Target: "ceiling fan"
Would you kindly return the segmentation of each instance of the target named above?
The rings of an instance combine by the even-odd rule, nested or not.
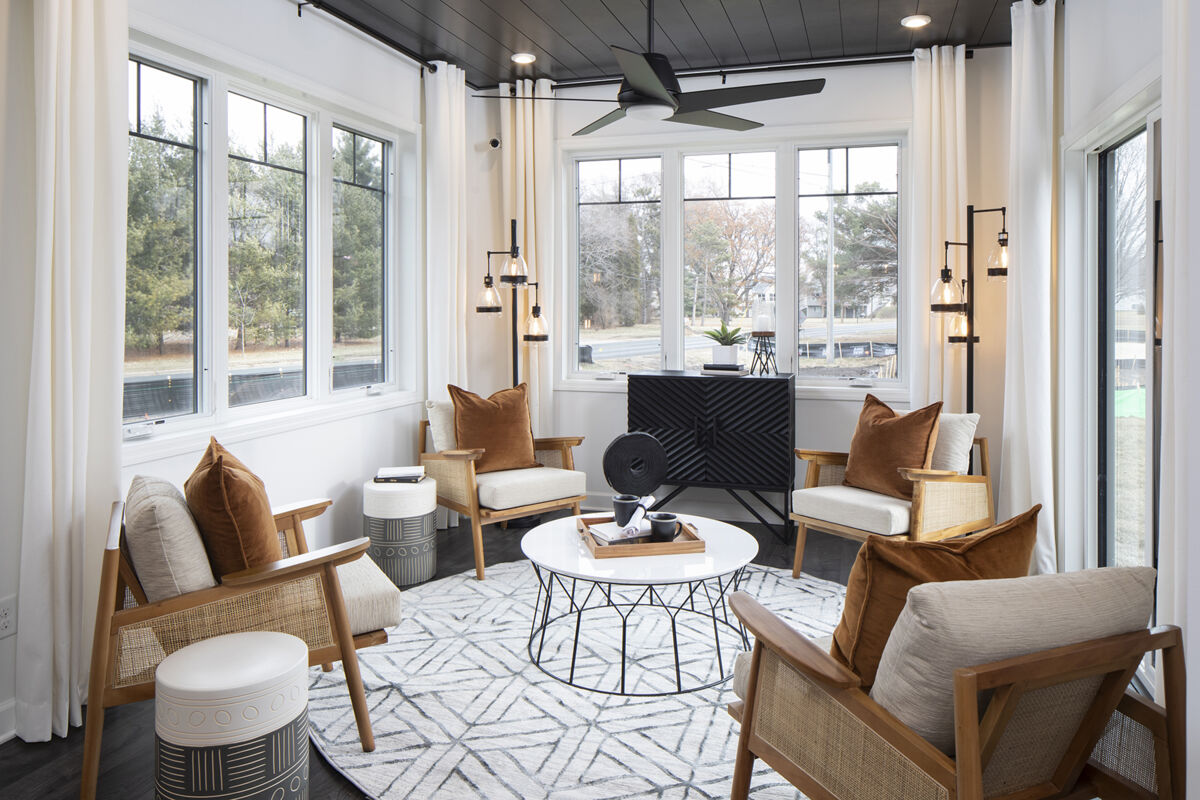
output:
[[[743,104],[820,93],[825,85],[825,78],[687,92],[682,91],[667,57],[653,51],[654,17],[654,0],[648,0],[647,53],[639,53],[614,45],[609,46],[623,73],[616,101],[620,107],[575,132],[575,136],[587,135],[627,116],[645,120],[662,120],[739,131],[762,127],[761,123],[717,112],[711,109]]]

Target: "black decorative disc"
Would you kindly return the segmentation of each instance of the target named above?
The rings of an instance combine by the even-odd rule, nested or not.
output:
[[[618,493],[642,496],[651,494],[658,489],[667,473],[668,463],[666,451],[653,435],[643,432],[634,432],[619,435],[607,447],[603,456],[603,471],[608,484]]]

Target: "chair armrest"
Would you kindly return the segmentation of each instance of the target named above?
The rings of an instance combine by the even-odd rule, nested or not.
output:
[[[952,470],[935,470],[929,469],[907,468],[900,467],[897,470],[901,477],[909,481],[930,480],[937,480],[949,478],[966,477],[977,477],[975,476],[963,476]]]
[[[856,688],[862,686],[859,677],[759,603],[747,593],[739,591],[730,596],[730,606],[738,618],[763,645],[776,653],[798,670],[827,688],[843,689]]]
[[[544,450],[565,447],[573,447],[580,446],[585,437],[547,437],[543,438],[534,438],[534,450]]]
[[[301,520],[312,519],[322,514],[326,509],[332,505],[332,500],[325,498],[318,498],[277,506],[272,509],[272,513],[278,522],[281,517],[291,518],[298,515]]]
[[[464,449],[448,450],[435,453],[427,453],[421,454],[420,459],[422,463],[430,461],[474,461],[479,459],[484,453],[484,449],[480,448],[473,449]]]
[[[370,539],[363,537],[346,543],[323,548],[319,550],[283,559],[225,575],[221,579],[221,584],[228,586],[243,586],[275,580],[301,572],[310,571],[327,564],[335,566],[355,560],[363,555],[369,547]]]
[[[813,450],[795,449],[794,452],[799,459],[820,464],[839,465],[846,465],[848,458],[848,453],[843,452],[821,451]]]

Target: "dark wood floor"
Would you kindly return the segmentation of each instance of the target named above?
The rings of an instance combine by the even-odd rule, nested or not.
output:
[[[65,738],[57,738],[50,742],[29,744],[15,739],[0,746],[0,798],[7,800],[65,800],[78,797],[84,730],[77,727]],[[154,701],[145,701],[108,710],[105,721],[98,795],[103,800],[153,797]],[[858,543],[810,531],[806,548],[804,570],[811,575],[845,584],[858,547]],[[439,532],[437,579],[474,569],[468,526]],[[325,800],[341,800],[365,797],[313,749],[311,753],[310,797]],[[486,561],[488,565],[523,559],[519,545],[524,529],[485,528]],[[793,547],[783,544],[765,526],[736,523],[756,536],[760,547],[755,563],[779,567],[791,567]]]

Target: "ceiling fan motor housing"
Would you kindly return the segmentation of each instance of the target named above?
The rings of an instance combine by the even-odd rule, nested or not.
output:
[[[670,93],[678,106],[678,98],[681,93],[681,89],[670,63],[665,55],[658,53],[643,53],[644,57],[665,89]],[[617,99],[622,108],[647,103],[661,104],[660,98],[649,97],[636,91],[629,83],[627,79],[623,79],[620,85]]]

